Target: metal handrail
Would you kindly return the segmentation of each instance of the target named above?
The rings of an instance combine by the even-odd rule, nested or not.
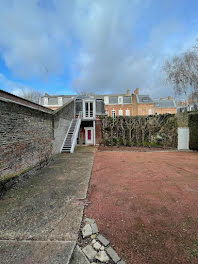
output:
[[[74,144],[77,138],[74,137],[76,137],[76,133],[78,133],[81,121],[81,114],[79,113],[75,127],[71,140],[71,150],[70,151],[72,154],[75,146]]]
[[[61,147],[61,151],[59,152],[61,152],[63,148],[67,137],[72,124],[74,119],[72,119],[70,123],[69,127],[65,136],[63,143]]]

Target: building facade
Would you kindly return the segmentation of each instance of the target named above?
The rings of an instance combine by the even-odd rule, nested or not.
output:
[[[177,112],[176,104],[174,100],[169,96],[167,98],[153,99],[148,95],[143,94],[139,94],[139,88],[135,89],[134,93],[130,95],[130,91],[128,89],[126,93],[127,94],[114,94],[106,95],[104,96],[105,110],[107,114],[108,115],[112,117],[119,116],[140,116],[144,115],[165,114],[167,113],[174,114]]]
[[[49,108],[53,110],[56,110],[65,104],[71,99],[74,99],[75,97],[75,95],[50,95],[46,93],[45,94],[45,95],[39,98],[39,104],[45,107]]]
[[[109,116],[113,117],[120,116],[140,116],[145,115],[166,114],[166,113],[175,114],[177,111],[175,100],[168,96],[167,98],[153,99],[149,95],[145,94],[139,94],[139,90],[137,87],[132,95],[128,89],[125,94],[116,94],[96,95],[92,95],[93,99],[104,101],[105,109],[105,113]],[[46,94],[39,99],[40,104],[51,109],[55,110],[63,105],[72,98],[76,98],[76,95],[67,95],[51,96]]]

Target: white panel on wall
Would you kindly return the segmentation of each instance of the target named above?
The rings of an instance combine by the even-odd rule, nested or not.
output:
[[[118,104],[123,104],[123,97],[122,96],[118,96]]]
[[[109,104],[109,97],[108,96],[104,96],[104,102],[105,104]]]
[[[44,97],[44,105],[48,105],[48,97]]]
[[[187,127],[183,127],[185,128],[178,128],[178,150],[189,150],[189,128]]]
[[[62,101],[63,98],[62,97],[58,97],[58,105],[62,106],[63,104],[63,99]]]

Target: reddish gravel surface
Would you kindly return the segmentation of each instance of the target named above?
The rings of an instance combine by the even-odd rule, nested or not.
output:
[[[93,171],[88,197],[91,203],[87,208],[85,212],[86,216],[96,219],[100,232],[108,238],[121,257],[129,264],[142,264],[146,263],[153,264],[169,264],[198,263],[198,153],[188,152],[139,152],[105,151],[96,153],[94,162]]]

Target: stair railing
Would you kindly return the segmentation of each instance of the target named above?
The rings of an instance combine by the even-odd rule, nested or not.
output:
[[[72,119],[68,128],[67,132],[63,141],[63,143],[61,147],[60,151],[61,153],[65,144],[65,142],[66,140],[71,127],[74,119]]]
[[[81,113],[79,113],[76,124],[72,137],[71,142],[71,148],[70,153],[73,153],[74,151],[74,150],[76,143],[77,139],[80,126],[81,122]]]

